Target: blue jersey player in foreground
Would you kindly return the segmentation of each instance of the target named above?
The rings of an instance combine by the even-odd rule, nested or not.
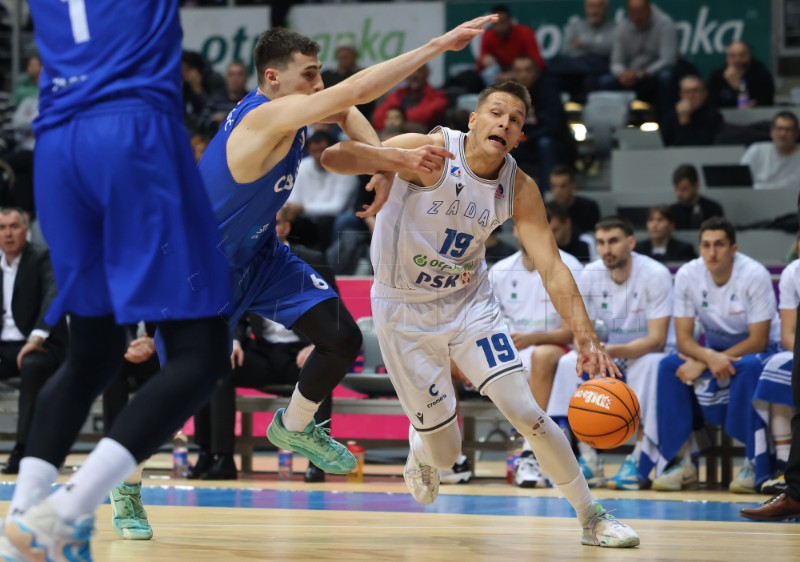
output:
[[[69,0],[30,0],[36,39],[44,67],[40,82],[40,113],[36,122],[35,177],[37,207],[48,243],[59,293],[46,318],[51,325],[69,312],[71,332],[68,359],[42,390],[0,545],[0,560],[91,560],[89,540],[94,527],[94,510],[117,484],[161,445],[207,399],[219,377],[229,370],[227,325],[219,313],[221,304],[230,300],[230,279],[224,257],[217,249],[220,239],[209,200],[197,171],[183,120],[181,81],[181,32],[177,2],[170,0]],[[169,359],[153,381],[137,393],[77,473],[62,487],[51,494],[51,486],[95,399],[118,373],[127,345],[123,325],[144,320],[157,322]]]
[[[313,270],[276,239],[275,216],[287,200],[294,185],[308,124],[319,122],[338,122],[350,138],[375,145],[380,144],[377,135],[355,106],[376,99],[423,64],[446,51],[464,48],[495,16],[484,16],[466,23],[412,51],[362,71],[330,89],[325,89],[320,75],[319,45],[301,34],[277,27],[262,34],[253,52],[259,85],[231,112],[202,157],[199,167],[222,234],[222,249],[229,262],[234,290],[230,319],[231,328],[246,310],[302,332],[316,346],[299,375],[299,381],[286,409],[278,410],[267,434],[274,445],[302,453],[323,471],[342,474],[351,472],[356,463],[351,453],[312,421],[321,401],[337,386],[356,357],[361,345],[361,332],[335,292]],[[426,166],[442,167],[425,146],[419,151],[407,151],[408,164],[427,170]]]

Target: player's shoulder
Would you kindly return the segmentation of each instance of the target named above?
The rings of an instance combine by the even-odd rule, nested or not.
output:
[[[667,266],[651,257],[635,252],[632,253],[635,266],[639,267],[646,272],[646,275],[665,276],[671,276],[669,269]]]
[[[800,281],[800,276],[798,270],[800,270],[800,259],[796,259],[785,267],[781,273],[781,279],[793,280]]]
[[[602,259],[597,259],[592,261],[584,266],[583,271],[586,272],[607,272],[607,269]]]
[[[676,282],[685,280],[702,276],[705,269],[705,265],[702,258],[698,257],[686,263],[679,268],[676,274]]]
[[[769,278],[769,271],[761,262],[741,252],[737,252],[734,258],[734,277],[747,280],[761,279],[765,277]]]

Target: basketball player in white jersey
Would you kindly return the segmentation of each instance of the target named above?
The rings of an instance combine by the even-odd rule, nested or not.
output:
[[[537,404],[548,404],[558,360],[569,351],[573,337],[569,329],[563,326],[558,313],[548,295],[540,273],[528,254],[522,246],[518,252],[496,263],[489,271],[493,292],[499,303],[502,315],[511,331],[511,339],[520,356],[524,369],[529,375],[529,385]],[[514,483],[520,487],[546,486],[546,481],[530,444],[525,439],[520,458],[514,469]],[[577,258],[559,249],[562,260],[576,278],[584,267]],[[514,234],[519,241],[519,235],[515,227]]]
[[[668,337],[673,304],[672,277],[667,267],[653,259],[633,251],[636,243],[633,228],[629,222],[617,217],[607,217],[596,224],[595,235],[599,259],[587,265],[578,278],[578,285],[591,319],[604,322],[608,335],[605,351],[615,360],[639,399],[643,426],[655,422],[655,406],[651,407],[656,386],[656,374]],[[581,380],[576,380],[574,374],[577,357],[573,351],[559,361],[552,395],[547,412],[555,416],[566,416],[570,398]],[[612,489],[637,490],[643,486],[637,474],[643,433],[640,429],[640,435],[633,453],[627,457],[617,475],[609,480],[608,484]],[[606,485],[602,460],[594,449],[584,443],[579,443],[580,456],[579,462],[589,483],[601,486]]]
[[[659,364],[656,408],[658,432],[651,432],[652,427],[646,427],[646,449],[640,462],[640,473],[655,464],[659,475],[653,482],[653,490],[678,491],[697,482],[697,470],[690,458],[692,429],[706,423],[721,426],[727,434],[745,444],[746,462],[729,486],[733,492],[754,492],[757,485],[769,477],[771,470],[769,452],[756,446],[755,434],[767,431],[766,424],[752,404],[764,362],[777,351],[780,341],[780,325],[770,273],[761,263],[737,251],[735,230],[729,221],[716,216],[703,222],[700,228],[700,257],[682,266],[676,274],[674,315],[678,354],[668,355]],[[700,322],[705,336],[705,347],[696,341],[693,333],[696,320]],[[694,396],[702,411],[702,416],[693,415]]]
[[[545,473],[559,488],[576,511],[583,528],[582,544],[612,547],[638,546],[639,536],[595,502],[564,434],[536,403],[530,391],[518,353],[513,344],[488,279],[484,241],[499,224],[513,217],[523,246],[535,262],[551,298],[563,321],[574,332],[579,351],[578,367],[594,374],[620,375],[610,357],[601,350],[570,271],[561,260],[548,225],[540,192],[534,181],[518,169],[509,152],[518,144],[531,99],[526,89],[515,82],[505,82],[483,90],[469,121],[469,134],[438,128],[428,135],[401,135],[386,142],[393,147],[414,151],[432,145],[444,149],[445,161],[442,171],[410,172],[397,164],[403,151],[348,142],[329,148],[322,162],[338,173],[367,173],[379,170],[400,172],[377,219],[370,253],[376,273],[372,293],[372,310],[384,360],[402,405],[412,424],[409,430],[410,451],[403,475],[415,500],[428,505],[436,499],[439,486],[438,469],[451,468],[461,451],[461,437],[456,418],[455,397],[450,375],[451,358],[480,392],[490,397],[497,407],[532,445]]]

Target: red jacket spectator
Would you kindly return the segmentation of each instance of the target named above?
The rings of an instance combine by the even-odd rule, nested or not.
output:
[[[485,59],[487,55],[493,57],[503,71],[509,71],[515,59],[521,56],[528,56],[534,60],[539,71],[543,70],[545,65],[543,61],[534,31],[525,25],[512,23],[511,14],[506,9],[498,12],[500,20],[484,32],[476,69],[480,72],[485,69]]]
[[[407,121],[418,123],[429,129],[443,122],[449,101],[444,91],[431,87],[427,82],[428,71],[426,67],[422,67],[407,78],[407,86],[396,89],[388,95],[384,102],[375,109],[373,116],[373,123],[377,131],[383,130],[387,113],[390,108],[400,107],[404,109]]]

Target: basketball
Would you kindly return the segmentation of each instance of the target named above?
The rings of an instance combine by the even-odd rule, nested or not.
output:
[[[568,412],[568,419],[572,432],[582,441],[597,449],[610,449],[624,444],[636,431],[639,425],[640,406],[637,397],[630,387],[620,380],[609,377],[603,377],[590,380],[582,384],[571,397]]]

